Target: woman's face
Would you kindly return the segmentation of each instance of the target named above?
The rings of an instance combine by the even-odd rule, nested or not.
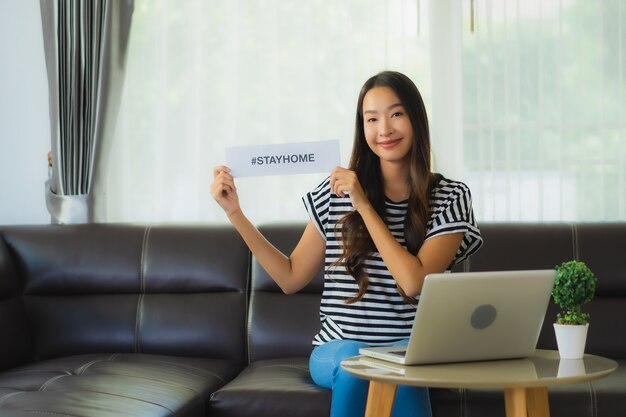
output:
[[[382,161],[393,162],[402,162],[406,161],[413,143],[414,133],[410,119],[396,93],[390,87],[375,87],[368,91],[363,98],[363,118],[365,138],[369,147]]]

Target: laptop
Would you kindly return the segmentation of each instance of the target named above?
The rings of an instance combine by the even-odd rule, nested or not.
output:
[[[371,357],[359,356],[357,364],[368,367],[367,374],[390,375],[398,375],[421,380],[441,380],[445,379],[448,371],[457,375],[465,375],[473,380],[478,373],[483,380],[496,379],[504,375],[515,375],[518,379],[533,380],[543,377],[539,370],[548,377],[549,372],[545,372],[544,369],[552,370],[552,376],[556,374],[556,370],[550,369],[553,362],[549,364],[537,363],[538,357],[508,359],[493,361],[472,361],[456,363],[450,368],[443,368],[439,366],[407,366]],[[548,368],[540,368],[544,365]]]
[[[420,297],[408,345],[404,347],[390,346],[361,348],[359,354],[405,365],[509,359],[529,357],[534,353],[554,284],[555,270],[541,270],[449,273],[433,274],[426,276]]]

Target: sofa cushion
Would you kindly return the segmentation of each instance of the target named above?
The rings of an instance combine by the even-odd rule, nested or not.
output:
[[[290,417],[294,416],[303,417],[329,416],[331,391],[318,386],[311,380],[308,367],[308,357],[297,358],[268,360],[258,361],[251,364],[234,380],[214,393],[211,399],[211,416],[224,417]]]
[[[44,361],[17,368],[0,374],[0,416],[7,417],[50,415],[103,417],[180,416],[202,416],[206,414],[210,394],[230,380],[241,371],[242,365],[234,361],[141,354],[91,354],[74,356]]]

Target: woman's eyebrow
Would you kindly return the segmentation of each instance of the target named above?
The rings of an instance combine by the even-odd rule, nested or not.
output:
[[[403,106],[402,103],[398,102],[391,105],[386,109],[389,110],[390,110],[396,107],[401,107]],[[366,110],[362,113],[365,114],[375,114],[379,112],[375,110],[374,110]]]

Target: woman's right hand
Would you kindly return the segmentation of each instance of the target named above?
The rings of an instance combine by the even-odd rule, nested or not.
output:
[[[239,201],[233,177],[230,174],[230,169],[225,166],[216,166],[213,170],[214,180],[211,186],[211,194],[215,200],[225,212],[228,217],[240,210]]]

